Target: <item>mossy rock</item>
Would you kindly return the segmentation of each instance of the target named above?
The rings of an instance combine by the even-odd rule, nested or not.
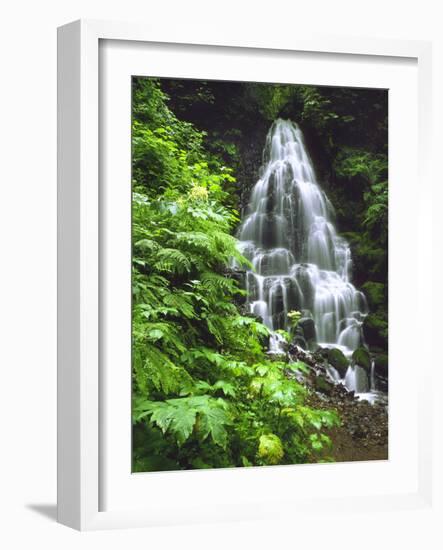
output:
[[[369,373],[371,366],[371,359],[369,353],[365,347],[359,347],[353,352],[352,357],[354,364],[358,365],[364,368]]]
[[[339,349],[335,348],[331,348],[327,350],[327,359],[330,364],[337,370],[342,378],[345,376],[347,370],[349,365],[349,361],[345,356]]]
[[[382,307],[385,306],[386,299],[385,298],[385,286],[383,283],[368,281],[362,286],[362,290],[366,296],[368,301],[369,306],[372,312]]]

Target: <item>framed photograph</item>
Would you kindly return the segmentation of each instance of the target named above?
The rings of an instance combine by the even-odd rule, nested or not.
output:
[[[59,92],[59,212],[58,505],[60,522],[78,529],[90,529],[263,518],[334,509],[343,514],[357,505],[368,511],[431,507],[431,470],[430,403],[424,390],[431,377],[431,346],[421,350],[422,376],[417,380],[415,355],[410,353],[410,334],[417,343],[429,340],[423,304],[431,299],[431,283],[421,266],[428,264],[433,249],[421,237],[430,227],[429,209],[432,193],[429,171],[431,49],[428,43],[297,36],[286,41],[236,39],[171,36],[138,25],[82,21],[59,28]]]

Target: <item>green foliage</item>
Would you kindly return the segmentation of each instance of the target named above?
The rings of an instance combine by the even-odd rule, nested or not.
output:
[[[310,440],[312,448],[316,451],[322,451],[325,447],[329,449],[332,445],[331,439],[326,435],[324,434],[319,434],[315,433],[310,435]]]
[[[366,296],[368,301],[369,306],[373,312],[385,303],[385,286],[383,283],[379,283],[371,281],[369,281],[363,285],[362,289]]]
[[[302,316],[301,312],[294,310],[288,312],[287,316],[291,325],[291,326],[294,330],[297,326]]]
[[[308,369],[303,363],[288,363],[269,360],[265,352],[270,330],[253,318],[240,314],[239,304],[245,293],[230,273],[233,258],[239,266],[251,265],[237,250],[237,241],[232,235],[238,219],[230,193],[236,179],[219,157],[204,150],[205,135],[189,123],[178,119],[168,107],[168,98],[156,79],[133,79],[133,202],[132,211],[133,273],[132,278],[133,300],[133,410],[134,436],[133,459],[135,471],[220,467],[303,462],[315,460],[316,449],[311,437],[317,433],[321,441],[322,431],[338,423],[338,417],[333,412],[313,410],[305,404],[307,389],[294,379],[293,373]]]
[[[348,148],[343,148],[335,160],[335,167],[336,174],[347,179],[355,185],[359,185],[363,190],[363,197],[365,205],[365,212],[363,218],[363,225],[367,232],[367,240],[378,238],[384,247],[387,242],[388,202],[388,184],[387,179],[388,163],[386,154],[374,154],[364,150]]]
[[[258,456],[267,464],[278,464],[282,459],[284,455],[283,445],[280,439],[277,435],[273,434],[268,434],[260,436],[259,441]]]
[[[371,186],[376,184],[381,179],[385,179],[387,172],[387,159],[385,155],[379,154],[375,155],[365,150],[355,149],[348,147],[344,147],[337,156],[335,163],[335,172],[340,176],[349,178],[360,177],[368,182]]]
[[[226,404],[222,399],[217,399],[204,394],[199,396],[185,397],[163,401],[152,401],[146,400],[137,403],[134,410],[134,420],[138,421],[149,416],[150,421],[161,429],[164,435],[168,431],[172,433],[178,445],[182,445],[191,435],[195,431],[198,437],[203,441],[210,435],[215,444],[225,448],[227,441],[226,426],[232,423]]]
[[[225,200],[227,195],[223,188],[225,184],[235,182],[230,170],[205,154],[202,148],[204,133],[198,131],[189,123],[177,119],[167,106],[168,96],[161,91],[158,81],[151,79],[135,78],[133,82],[133,106],[132,151],[134,188],[148,195],[157,197],[161,192],[167,196],[176,197],[181,193],[188,193],[194,185],[206,188],[216,200]]]
[[[323,95],[320,89],[312,86],[302,86],[300,89],[303,105],[303,109],[301,115],[302,121],[306,121],[314,126],[319,130],[324,131],[330,125],[331,121],[334,121],[340,117],[333,109],[331,104],[331,100]]]
[[[282,112],[286,106],[291,100],[296,92],[295,86],[280,84],[271,84],[251,83],[247,89],[250,99],[258,105],[258,109],[264,118],[271,122],[278,117],[282,116]]]

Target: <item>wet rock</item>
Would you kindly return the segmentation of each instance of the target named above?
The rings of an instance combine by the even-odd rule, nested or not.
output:
[[[299,320],[297,328],[300,328],[303,332],[304,339],[308,342],[312,342],[316,340],[316,330],[315,323],[313,319],[309,317],[304,317]]]
[[[359,311],[354,311],[352,315],[355,320],[361,323],[364,321],[364,317],[366,317]]]
[[[229,267],[225,267],[224,270],[224,274],[228,277],[234,279],[239,282],[239,285],[243,287],[245,283],[246,270],[235,267],[233,268]]]
[[[308,349],[308,344],[304,337],[303,333],[301,330],[300,332],[296,331],[292,343],[296,346],[298,346],[306,350]]]
[[[308,318],[313,319],[313,316],[311,311],[306,309],[302,309],[301,312],[301,317],[304,318]]]
[[[310,367],[317,368],[319,364],[314,354],[313,354],[299,346],[298,346],[292,341],[288,348],[288,352],[293,361],[302,361]]]

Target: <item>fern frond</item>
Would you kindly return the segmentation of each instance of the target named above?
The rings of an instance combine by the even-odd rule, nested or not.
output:
[[[166,395],[174,394],[179,395],[183,392],[188,391],[193,386],[194,382],[192,378],[184,368],[176,365],[171,361],[167,354],[161,351],[153,345],[146,345],[141,354],[141,350],[134,351],[134,358],[133,362],[135,379],[141,394],[146,395],[151,388],[162,392]]]
[[[189,273],[191,269],[191,263],[186,255],[179,250],[172,248],[165,248],[158,251],[154,260],[153,267],[160,272],[165,272],[181,274],[188,272]]]

